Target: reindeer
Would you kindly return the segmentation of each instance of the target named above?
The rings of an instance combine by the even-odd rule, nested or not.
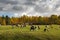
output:
[[[33,30],[33,32],[36,28],[37,27],[31,26],[30,31]]]

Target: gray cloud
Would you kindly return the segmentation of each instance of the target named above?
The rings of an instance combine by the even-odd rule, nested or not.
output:
[[[17,4],[18,2],[17,1],[9,0],[0,0],[0,3],[11,4]]]
[[[37,14],[41,15],[39,14],[44,15],[46,15],[46,13],[49,14],[56,13],[60,12],[56,10],[60,7],[60,0],[0,0],[0,11],[7,12],[11,12],[16,13],[14,12],[18,13],[23,14],[21,13],[26,13],[27,15],[31,15],[29,14],[34,15],[34,13]]]

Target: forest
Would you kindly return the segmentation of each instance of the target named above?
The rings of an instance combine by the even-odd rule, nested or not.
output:
[[[55,15],[51,15],[50,17],[46,17],[38,16],[30,16],[24,15],[20,17],[9,17],[7,14],[6,16],[2,15],[1,17],[0,15],[0,23],[1,25],[5,25],[18,24],[23,24],[24,23],[36,25],[47,25],[54,24],[58,24],[59,26],[60,22],[60,14],[59,16]]]

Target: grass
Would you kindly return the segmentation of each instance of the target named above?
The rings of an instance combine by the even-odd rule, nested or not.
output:
[[[12,26],[0,26],[0,40],[60,40],[60,30],[59,25],[51,25],[54,27],[52,28],[49,27],[49,31],[44,32],[43,29],[44,31],[45,25],[40,25],[40,29],[39,30],[37,29],[34,31],[30,31],[30,26],[29,26],[22,28],[18,27],[20,28],[14,27],[12,30]],[[37,26],[37,25],[36,24],[36,26]],[[49,26],[49,25],[48,24],[48,26]]]

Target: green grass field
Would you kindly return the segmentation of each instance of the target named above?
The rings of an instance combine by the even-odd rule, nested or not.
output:
[[[14,27],[12,30],[12,26],[0,26],[0,40],[60,40],[60,30],[59,25],[53,25],[52,24],[53,28],[50,28],[49,24],[48,27],[49,31],[44,32],[43,30],[44,30],[45,25],[40,25],[40,29],[39,30],[37,29],[33,31],[30,31],[30,26],[27,25],[27,27],[22,28],[18,27],[20,28]],[[36,26],[37,26],[37,25],[36,24]]]

